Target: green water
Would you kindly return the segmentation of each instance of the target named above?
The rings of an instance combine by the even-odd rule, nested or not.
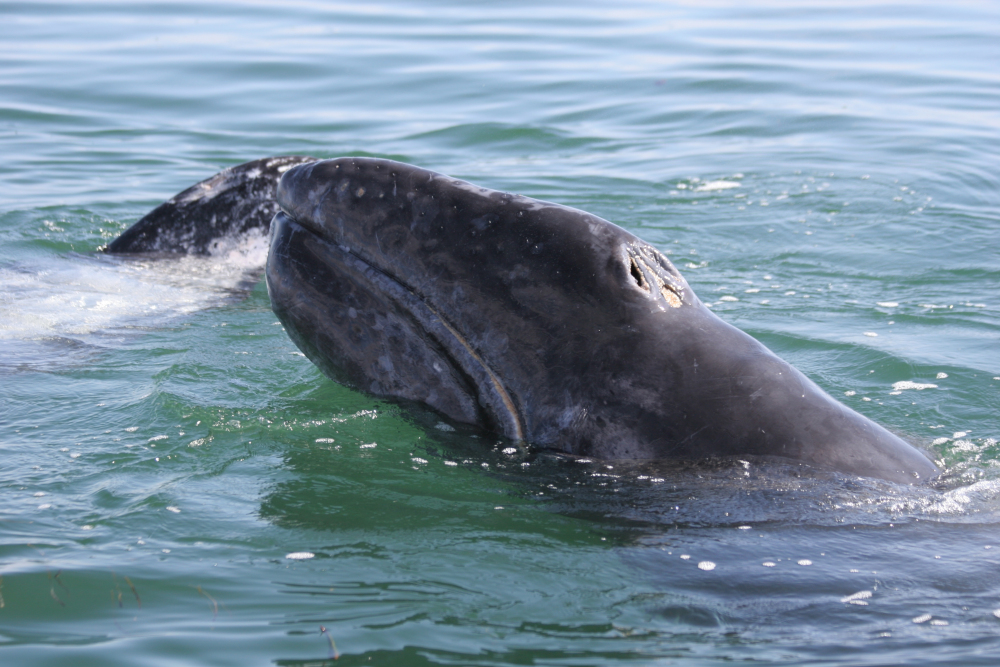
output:
[[[992,3],[610,3],[286,2],[108,2],[0,2],[0,663],[7,665],[320,665],[451,665],[774,664],[872,665],[994,665],[1000,654],[1000,298],[1000,9]],[[911,488],[758,462],[672,466],[566,462],[532,450],[507,454],[498,438],[333,385],[299,354],[271,313],[265,288],[253,280],[264,250],[251,244],[224,258],[170,262],[123,261],[94,251],[162,200],[227,165],[276,154],[368,155],[398,159],[486,185],[585,209],[618,223],[667,252],[706,304],[781,354],[839,399],[924,448],[945,470],[934,486]]]

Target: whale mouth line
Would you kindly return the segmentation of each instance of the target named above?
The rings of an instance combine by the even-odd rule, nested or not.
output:
[[[430,303],[428,298],[405,281],[380,267],[360,253],[348,246],[337,243],[298,221],[283,209],[279,215],[283,215],[303,232],[307,233],[343,255],[346,262],[353,262],[356,270],[363,275],[387,297],[395,302],[407,312],[411,320],[425,335],[436,343],[438,348],[479,393],[483,394],[484,384],[487,392],[493,393],[495,400],[489,402],[497,413],[502,408],[503,414],[493,414],[506,436],[516,441],[524,441],[524,422],[515,402],[499,377],[461,332],[434,307]]]
[[[495,390],[505,407],[514,426],[514,431],[513,439],[517,441],[524,441],[524,431],[521,417],[512,399],[500,380],[492,370],[476,352],[466,339],[444,318],[435,310],[424,302],[425,307],[433,313],[442,326],[446,328],[480,366],[483,372],[487,374]]]

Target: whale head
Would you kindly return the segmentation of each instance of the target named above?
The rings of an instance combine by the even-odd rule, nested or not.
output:
[[[300,164],[281,175],[276,197],[281,209],[272,221],[266,280],[273,308],[297,346],[331,378],[371,394],[421,402],[453,420],[479,425],[514,439],[576,455],[615,459],[690,459],[714,456],[780,456],[829,470],[913,484],[936,475],[935,465],[908,443],[837,401],[755,339],[720,319],[700,300],[666,256],[628,231],[582,210],[488,189],[409,165],[382,159],[343,158]]]

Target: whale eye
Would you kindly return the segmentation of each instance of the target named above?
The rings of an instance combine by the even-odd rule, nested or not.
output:
[[[648,291],[649,287],[642,272],[634,258],[630,258],[630,273],[638,286],[642,289]]]

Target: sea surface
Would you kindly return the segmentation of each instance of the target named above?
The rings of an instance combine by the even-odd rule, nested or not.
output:
[[[592,2],[356,2],[86,2],[0,1],[0,665],[722,665],[997,665],[1000,647],[1000,5],[992,2]],[[331,383],[295,348],[274,316],[259,278],[267,247],[252,239],[215,257],[151,261],[106,256],[99,249],[158,203],[223,168],[265,155],[372,156],[401,160],[488,186],[585,209],[627,228],[667,253],[705,303],[801,369],[836,398],[912,441],[942,466],[940,479],[916,488],[756,460],[645,464],[570,460],[512,443],[414,407],[377,399]]]

